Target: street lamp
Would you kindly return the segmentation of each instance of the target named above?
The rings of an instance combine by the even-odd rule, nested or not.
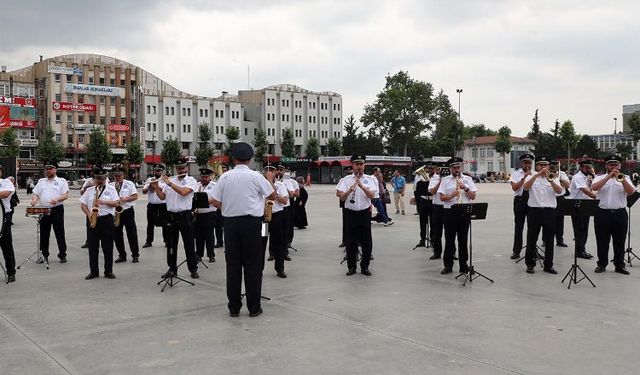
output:
[[[617,117],[615,117],[613,118],[614,122],[614,148],[618,149],[617,148],[617,143],[618,145],[617,138],[618,140],[617,133]]]
[[[460,105],[461,101],[461,94],[463,91],[463,89],[456,89],[456,91],[458,94],[459,99],[458,112],[458,117],[459,121],[461,117],[461,111],[460,113],[461,107]]]

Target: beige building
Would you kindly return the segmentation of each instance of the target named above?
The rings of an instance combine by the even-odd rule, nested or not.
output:
[[[463,158],[465,162],[462,170],[473,175],[477,175],[494,173],[505,171],[505,167],[502,155],[496,152],[495,148],[497,136],[483,136],[464,141]],[[512,147],[511,152],[505,155],[506,165],[506,172],[510,174],[519,167],[519,159],[520,155],[530,152],[535,147],[536,141],[526,138],[511,136]]]

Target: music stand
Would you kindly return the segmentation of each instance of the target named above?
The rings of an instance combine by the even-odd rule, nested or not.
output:
[[[26,262],[30,261],[37,264],[45,264],[47,270],[49,270],[49,263],[47,258],[43,256],[42,252],[40,248],[40,228],[41,220],[45,214],[41,214],[33,215],[26,214],[26,216],[32,217],[37,222],[36,229],[36,250],[30,255],[26,258],[24,260],[21,264],[16,267],[16,269],[20,269]],[[34,261],[32,258],[37,255],[37,259]],[[4,225],[10,225],[10,223],[4,223]],[[4,214],[4,209],[2,211]]]
[[[177,272],[179,268],[185,261],[179,264],[176,268],[176,272],[171,272],[170,268],[161,278],[161,280],[156,284],[159,285],[164,282],[161,292],[164,292],[167,286],[172,287],[182,281],[192,286],[196,285],[195,284],[179,276],[178,276]],[[167,240],[168,240],[167,247],[170,254],[173,254],[173,251],[177,251],[177,245],[176,249],[172,248],[170,244],[173,243],[171,234],[169,234]],[[173,224],[169,219],[165,225],[170,228]]]
[[[560,205],[558,208],[563,216],[569,216],[573,215],[582,216],[594,216],[598,208],[599,200],[595,199],[566,199],[560,201]],[[570,289],[572,283],[576,284],[585,279],[589,281],[593,287],[597,287],[581,268],[577,263],[577,254],[574,250],[574,261],[570,269],[562,280],[562,284],[569,276],[568,289]],[[578,271],[584,276],[580,279],[577,279]]]
[[[629,210],[628,221],[628,231],[627,235],[628,235],[627,241],[628,243],[625,252],[627,256],[627,262],[631,268],[632,266],[632,259],[636,259],[640,260],[637,254],[634,253],[630,243],[631,239],[631,208],[640,197],[640,192],[636,191],[627,197],[627,206]]]
[[[470,220],[469,225],[469,271],[466,273],[461,273],[454,278],[464,277],[463,287],[468,282],[472,283],[474,279],[481,277],[493,283],[494,281],[483,274],[475,270],[473,263],[472,234],[472,220],[484,220],[486,217],[488,207],[488,203],[461,203],[457,204],[454,204],[451,208],[453,215],[466,218]]]

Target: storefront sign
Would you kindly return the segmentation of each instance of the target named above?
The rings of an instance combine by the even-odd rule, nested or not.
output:
[[[65,92],[70,93],[88,95],[117,96],[124,98],[125,96],[125,90],[120,87],[101,86],[93,85],[78,84],[72,83],[66,83],[65,86]]]
[[[0,104],[7,104],[23,106],[35,107],[37,102],[35,98],[15,97],[10,97],[0,96]]]
[[[129,132],[130,129],[129,125],[123,124],[112,124],[108,125],[108,131],[113,132]]]
[[[70,67],[52,66],[48,66],[48,72],[51,73],[57,74],[74,75],[82,76],[83,74],[83,69],[76,67]]]
[[[35,107],[28,107],[13,105],[9,106],[0,106],[0,129],[9,127],[26,128],[35,128]]]
[[[39,144],[39,140],[37,139],[18,139],[18,144],[22,147],[37,147]]]
[[[52,106],[54,111],[73,111],[92,112],[96,112],[96,105],[94,104],[75,103],[67,102],[53,102]]]

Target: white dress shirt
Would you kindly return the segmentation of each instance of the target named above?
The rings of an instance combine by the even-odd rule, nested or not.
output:
[[[145,182],[143,189],[148,189],[147,195],[148,197],[148,203],[155,204],[161,204],[165,203],[165,200],[160,199],[155,191],[152,191],[150,188],[151,180],[156,177],[149,177]],[[164,189],[165,185],[159,178],[158,180],[158,186],[160,190]]]
[[[106,185],[103,189],[99,195],[99,199],[107,201],[115,201],[119,199],[116,189],[110,185]],[[92,186],[87,189],[80,199],[80,202],[85,205],[91,210],[93,206],[96,192],[96,187]],[[98,216],[115,215],[115,208],[107,205],[102,204],[98,206],[99,209]]]
[[[58,199],[58,198],[69,190],[67,181],[63,178],[57,176],[52,179],[46,178],[40,178],[34,188],[33,193],[39,196],[40,200],[40,205],[47,207],[54,207],[59,206],[63,204],[63,202],[58,202],[56,205],[52,206],[49,202],[54,199]]]
[[[627,204],[627,194],[624,190],[623,184],[614,178],[608,180],[602,188],[596,192],[596,199],[599,199],[599,207],[603,209],[615,209],[626,208]],[[604,174],[594,178],[593,183],[607,178],[609,174]],[[630,184],[631,182],[627,175],[625,178]]]
[[[437,194],[449,195],[455,192],[457,187],[457,179],[452,175],[444,177],[437,192]],[[470,190],[468,191],[476,192],[477,188],[471,177],[464,175],[460,175],[460,181]],[[459,198],[455,198],[448,201],[443,201],[443,205],[445,209],[451,208],[454,204],[458,203]],[[462,198],[461,203],[470,203],[471,201],[467,196],[464,190],[460,189],[460,195]]]
[[[10,204],[10,200],[13,194],[15,194],[15,187],[13,183],[9,180],[7,179],[0,179],[0,191],[9,191],[13,193],[8,196],[8,197],[2,199],[2,203],[4,207],[5,211],[5,214],[12,212],[12,209]]]
[[[525,173],[522,168],[521,168],[517,170],[511,175],[510,182],[516,183],[520,182],[525,175]],[[513,194],[515,196],[522,196],[524,189],[522,185],[518,190],[514,191]]]
[[[529,190],[528,207],[544,208],[556,208],[557,205],[556,194],[550,182],[543,176],[538,176]],[[532,176],[527,176],[525,182],[534,177]],[[554,180],[555,183],[559,184],[559,177]]]
[[[299,185],[297,181],[285,175],[282,181],[286,187],[287,191],[290,193],[294,192],[299,189]],[[287,203],[284,207],[289,207],[291,204],[291,199],[289,199]]]
[[[137,195],[137,190],[135,185],[132,181],[128,180],[123,180],[122,185],[119,192],[119,197],[121,198],[128,197],[132,195]],[[121,202],[121,206],[123,210],[133,207],[135,205],[134,200],[130,202]],[[116,187],[116,181],[109,183],[110,186],[113,186],[116,191],[118,190]]]
[[[252,170],[246,165],[240,164],[221,175],[215,187],[213,197],[216,200],[222,203],[222,215],[225,217],[236,217],[249,215],[255,217],[262,217],[264,214],[264,206],[266,197],[270,196],[274,191],[270,182],[260,173]]]
[[[274,204],[272,210],[273,213],[280,212],[286,207],[288,207],[290,199],[289,196],[289,191],[285,183],[281,181],[278,181],[273,184],[276,188],[276,194],[281,197],[287,197],[287,203],[286,205],[281,203],[276,200],[274,200]]]
[[[430,179],[428,189],[431,190],[440,182],[440,175],[438,174],[434,174]],[[443,203],[437,191],[436,192],[436,193],[432,195],[432,204],[443,206]]]
[[[167,205],[167,211],[175,213],[185,211],[191,211],[193,204],[193,193],[197,188],[197,181],[192,177],[188,175],[180,179],[176,176],[170,177],[171,184],[180,187],[187,187],[192,191],[185,196],[178,194],[173,188],[168,185],[164,186],[162,191],[166,194],[165,200]]]
[[[208,199],[209,199],[213,198],[213,194],[216,183],[212,181],[210,181],[204,188],[202,182],[198,182],[197,187],[197,192],[205,192],[207,195]],[[214,212],[218,209],[211,204],[210,203],[208,208],[198,208],[197,214],[204,213]]]
[[[345,208],[355,211],[365,210],[371,206],[371,200],[360,187],[356,187],[355,191],[348,195],[345,201]],[[363,185],[377,197],[379,192],[377,178],[365,174],[360,178]],[[340,180],[337,186],[337,190],[341,192],[347,192],[356,181],[355,175],[351,174]]]
[[[556,196],[564,196],[566,192],[566,191],[565,187],[561,184],[562,181],[569,182],[571,182],[570,181],[567,174],[563,171],[559,171],[558,174],[558,184],[561,186],[562,190],[560,193],[555,193]]]
[[[591,184],[588,180],[588,176],[585,175],[580,171],[573,176],[569,189],[570,195],[567,197],[570,199],[593,199],[585,193],[580,189],[584,188],[589,189]]]

